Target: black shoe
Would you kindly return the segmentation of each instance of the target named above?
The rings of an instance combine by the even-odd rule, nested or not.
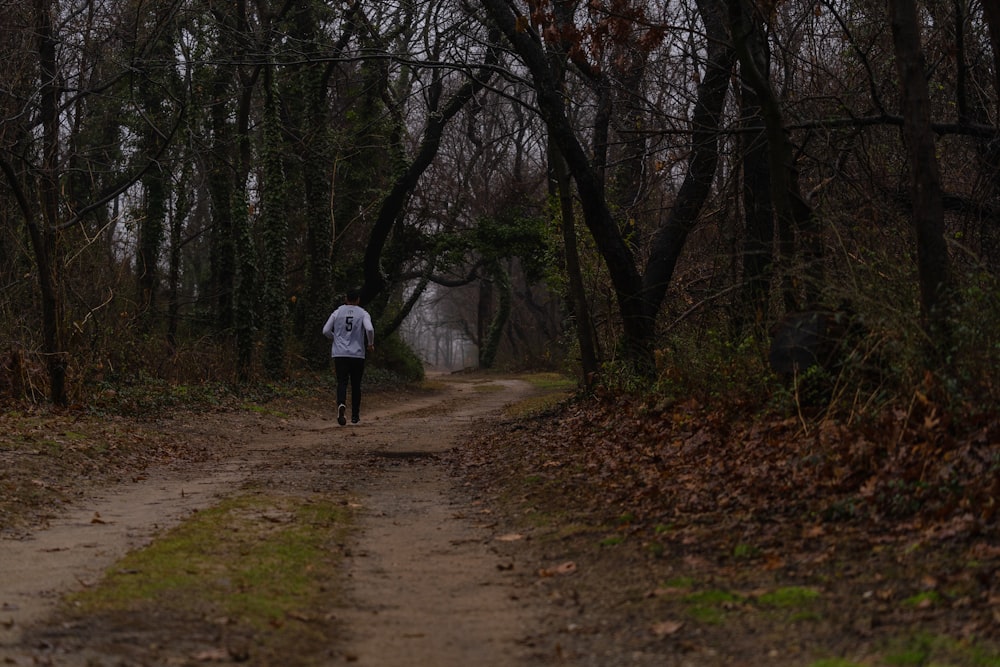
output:
[[[346,425],[347,422],[346,417],[346,406],[343,404],[341,404],[338,409],[338,415],[337,422],[342,426]]]
[[[351,422],[352,420],[352,424],[358,424],[360,420],[359,416],[353,416]]]

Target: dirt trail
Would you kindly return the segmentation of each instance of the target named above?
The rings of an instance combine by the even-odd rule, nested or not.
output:
[[[524,634],[523,617],[511,588],[510,576],[501,569],[500,557],[483,547],[488,536],[482,514],[449,496],[449,476],[438,457],[453,444],[454,437],[481,408],[517,391],[517,386],[508,383],[504,392],[457,406],[453,413],[441,416],[438,406],[427,406],[422,416],[407,419],[413,428],[406,438],[390,437],[396,428],[384,419],[375,429],[375,441],[386,442],[384,448],[370,453],[392,462],[386,475],[359,485],[365,519],[348,566],[348,599],[364,603],[345,609],[343,617],[351,631],[351,644],[346,657],[356,664],[387,667],[409,665],[464,666],[474,664],[507,665],[520,664],[521,651],[516,642]]]
[[[94,582],[101,572],[127,551],[148,543],[157,533],[246,484],[287,488],[337,488],[360,506],[358,524],[346,559],[344,607],[337,614],[346,636],[336,638],[332,661],[374,666],[415,665],[522,664],[527,648],[521,643],[532,621],[528,607],[518,600],[514,576],[490,547],[486,519],[457,493],[443,456],[474,419],[488,416],[531,390],[527,384],[516,380],[449,378],[442,393],[380,406],[372,399],[361,424],[339,427],[330,414],[288,419],[276,427],[265,419],[256,425],[228,425],[228,451],[212,463],[149,471],[144,479],[112,489],[81,503],[25,540],[0,540],[0,660],[5,664],[74,664],[72,656],[84,653],[78,636],[62,645],[24,646],[25,637],[38,637],[63,594]]]

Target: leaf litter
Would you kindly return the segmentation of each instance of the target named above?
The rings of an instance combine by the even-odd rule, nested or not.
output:
[[[469,444],[454,451],[455,470],[491,517],[497,549],[514,554],[503,561],[525,574],[547,605],[549,621],[531,641],[542,663],[687,665],[770,664],[920,664],[997,665],[1000,621],[1000,549],[995,512],[1000,489],[1000,422],[995,418],[960,429],[935,415],[899,411],[858,426],[828,421],[804,431],[799,419],[748,417],[690,401],[664,407],[624,398],[576,400],[556,412],[484,424]],[[149,465],[214,458],[216,446],[248,427],[246,416],[212,415],[214,436],[199,432],[198,419],[188,422],[197,439],[125,418],[28,409],[0,415],[0,459],[4,464],[0,496],[0,529],[9,534],[41,521],[87,489],[115,480],[136,479]],[[814,598],[775,605],[760,602],[795,588],[816,591]]]
[[[547,644],[546,655],[588,664],[650,664],[717,665],[740,664],[806,665],[847,657],[847,664],[924,664],[933,658],[949,665],[1000,665],[1000,539],[995,512],[1000,490],[1000,419],[961,430],[934,415],[891,412],[869,423],[848,425],[831,420],[805,430],[799,418],[748,416],[690,401],[660,408],[630,397],[610,398],[580,398],[527,424],[516,418],[484,428],[456,457],[456,465],[497,517],[499,532],[526,536],[512,547],[528,551],[553,606],[567,610],[568,626],[598,627],[601,631],[561,633]],[[909,663],[899,656],[898,644],[919,643],[921,661]],[[573,577],[555,577],[552,562],[573,563]]]

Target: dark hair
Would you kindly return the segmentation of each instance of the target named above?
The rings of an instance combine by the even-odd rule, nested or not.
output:
[[[346,299],[349,301],[356,301],[360,299],[361,294],[361,290],[358,288],[352,288],[346,291]]]

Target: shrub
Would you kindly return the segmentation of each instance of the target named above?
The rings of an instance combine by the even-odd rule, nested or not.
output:
[[[405,382],[418,382],[424,378],[424,369],[423,364],[419,358],[397,334],[393,334],[377,341],[376,348],[371,360],[372,365],[396,375]]]

